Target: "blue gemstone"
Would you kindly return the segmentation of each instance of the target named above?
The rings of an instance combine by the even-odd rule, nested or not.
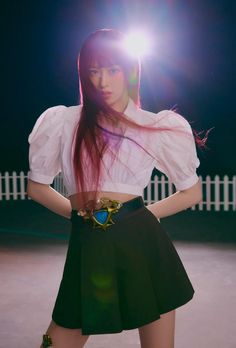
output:
[[[94,212],[93,214],[95,218],[99,223],[104,224],[107,220],[108,216],[108,212],[106,211],[96,211],[98,212]]]

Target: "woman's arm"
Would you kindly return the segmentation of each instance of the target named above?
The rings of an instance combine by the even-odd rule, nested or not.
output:
[[[28,182],[27,189],[27,193],[30,198],[49,209],[55,213],[67,218],[70,219],[71,213],[72,208],[71,207],[70,200],[66,198],[59,193],[50,186],[50,185],[38,183],[33,181],[29,179]]]
[[[173,194],[168,197],[157,202],[147,206],[147,207],[158,219],[162,218],[175,214],[192,206],[198,203],[202,200],[202,187],[200,181],[197,182],[197,183],[188,189],[181,191],[179,191]]]

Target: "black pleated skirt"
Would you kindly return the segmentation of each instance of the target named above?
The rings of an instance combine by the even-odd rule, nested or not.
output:
[[[52,318],[56,324],[66,328],[80,328],[84,335],[93,334],[116,333],[126,330],[137,328],[160,318],[160,315],[177,308],[188,302],[193,296],[194,290],[179,256],[173,244],[156,217],[144,206],[143,200],[141,196],[126,202],[123,206],[131,207],[130,211],[123,216],[118,217],[114,224],[105,230],[93,228],[92,224],[85,221],[73,210],[71,220],[72,226],[63,275],[52,314]]]

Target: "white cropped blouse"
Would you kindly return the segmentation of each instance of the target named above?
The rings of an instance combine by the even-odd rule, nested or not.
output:
[[[127,117],[142,125],[152,125],[161,129],[149,132],[137,130],[130,127],[125,130],[125,135],[117,154],[117,160],[113,160],[110,151],[116,151],[115,147],[110,149],[104,155],[102,163],[102,181],[100,190],[141,195],[149,181],[154,167],[164,173],[175,186],[177,190],[183,190],[189,188],[199,180],[196,170],[200,163],[196,153],[195,143],[190,125],[187,120],[175,112],[170,110],[161,111],[157,114],[137,108],[131,98],[124,113]],[[77,193],[72,164],[71,148],[73,135],[80,116],[82,105],[68,107],[60,105],[48,109],[38,118],[28,139],[30,145],[29,150],[29,169],[28,178],[36,182],[44,184],[52,184],[54,177],[62,171],[64,183],[69,196]],[[94,191],[91,185],[85,190]],[[86,175],[89,175],[89,168],[86,168]],[[135,140],[141,147],[134,142]]]

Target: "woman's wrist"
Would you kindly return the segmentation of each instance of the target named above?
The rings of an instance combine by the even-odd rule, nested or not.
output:
[[[154,203],[155,204],[151,204],[145,207],[158,219],[159,223],[160,222],[160,218],[156,210],[154,205],[156,204]]]

